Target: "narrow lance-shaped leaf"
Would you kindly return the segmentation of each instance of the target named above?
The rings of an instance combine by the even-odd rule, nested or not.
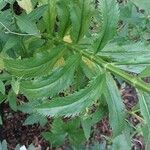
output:
[[[69,29],[70,21],[70,14],[68,5],[69,1],[70,0],[61,0],[57,2],[57,6],[58,18],[59,22],[58,27],[59,25],[58,29],[59,28],[58,34],[62,37],[64,36],[67,31],[68,27]]]
[[[21,92],[29,98],[33,98],[33,99],[45,97],[51,96],[51,97],[55,95],[69,87],[73,81],[74,77],[74,73],[76,68],[79,63],[80,59],[81,59],[79,55],[75,55],[71,57],[66,61],[66,64],[63,68],[55,70],[53,73],[46,77],[41,79],[37,79],[33,81],[25,81],[21,83]]]
[[[141,77],[149,77],[150,75],[150,66],[146,67],[139,75]]]
[[[124,128],[125,115],[124,108],[125,110],[124,106],[123,101],[117,87],[115,82],[111,75],[108,72],[106,75],[106,82],[105,91],[104,95],[105,95],[108,106],[109,112],[109,118],[110,124],[112,128],[113,132],[113,135],[114,137],[118,135],[122,132]]]
[[[141,91],[139,91],[137,90],[139,100],[140,108],[141,113],[144,118],[145,127],[144,125],[143,128],[144,129],[146,126],[146,132],[143,130],[144,132],[143,131],[146,146],[145,147],[146,150],[149,150],[150,144],[149,137],[150,139],[150,95]]]
[[[70,14],[72,25],[71,36],[71,40],[72,38],[73,42],[77,43],[78,42],[83,38],[89,27],[90,20],[92,15],[92,10],[91,12],[92,8],[91,5],[90,0],[80,0],[77,2],[72,1],[70,5]]]
[[[100,9],[101,21],[101,30],[99,34],[97,39],[95,41],[93,46],[94,48],[95,53],[96,53],[102,49],[103,49],[106,44],[113,38],[116,32],[117,25],[119,17],[118,5],[117,4],[116,0],[101,0],[100,7],[101,11]]]
[[[57,16],[56,9],[56,0],[50,0],[46,1],[42,0],[43,2],[41,3],[46,4],[48,4],[48,11],[44,13],[46,14],[43,15],[43,17],[47,31],[48,33],[52,34],[54,30],[54,28],[56,21],[56,14]]]
[[[26,78],[30,78],[44,75],[48,74],[48,73],[52,68],[59,58],[62,57],[63,53],[64,53],[64,49],[62,47],[59,47],[49,50],[38,53],[33,57],[21,60],[20,59],[16,60],[16,59],[3,58],[4,68],[11,74],[18,77]]]
[[[93,104],[96,100],[100,98],[102,91],[104,79],[103,75],[99,75],[98,77],[94,78],[86,88],[81,90],[80,91],[66,97],[62,98],[57,98],[48,103],[43,104],[39,106],[36,108],[37,112],[46,116],[63,116],[67,117],[71,116],[75,116],[84,111],[85,111],[86,108]]]

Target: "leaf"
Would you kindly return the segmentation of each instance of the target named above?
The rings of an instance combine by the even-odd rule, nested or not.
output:
[[[4,83],[0,80],[0,91],[4,96],[5,94],[5,87]]]
[[[25,10],[28,15],[33,9],[32,3],[31,0],[17,0],[19,6]]]
[[[7,144],[6,140],[3,140],[0,146],[2,146],[0,148],[3,150],[9,150],[7,148]]]
[[[139,75],[141,77],[150,77],[150,66],[149,66],[145,68]]]
[[[27,33],[31,35],[35,35],[39,36],[39,34],[40,36],[39,31],[35,23],[31,21],[28,17],[24,15],[25,16],[21,15],[23,16],[17,16],[16,19],[17,24],[22,32],[23,32]]]
[[[44,126],[47,122],[47,118],[44,117],[38,114],[34,114],[34,113],[30,115],[26,118],[26,119],[23,125],[31,125],[39,123],[43,128]]]
[[[139,101],[141,113],[144,118],[145,122],[145,123],[149,125],[150,123],[150,95],[148,94],[137,90],[138,94]],[[150,131],[150,128],[149,129]]]
[[[119,68],[132,72],[139,73],[144,70],[146,66],[150,65],[150,59],[149,46],[141,42],[136,42],[138,43],[134,43],[123,45],[119,45],[116,43],[110,43],[105,46],[102,51],[101,51],[97,54],[107,59],[115,64],[119,66]]]
[[[4,8],[7,3],[4,1],[0,1],[0,10]]]
[[[64,37],[64,36],[66,33],[69,27],[70,23],[70,14],[68,6],[69,0],[65,1],[67,0],[60,0],[62,1],[58,1],[57,4],[57,10],[58,14],[59,26],[58,24],[59,28],[59,32],[58,30],[60,37]]]
[[[20,81],[19,80],[15,80],[15,78],[12,78],[11,84],[12,88],[16,95],[17,94],[19,93],[20,85]]]
[[[71,39],[74,41],[72,42],[78,43],[85,35],[89,27],[91,16],[92,18],[92,11],[91,11],[92,9],[90,0],[80,0],[77,2],[72,1],[70,5],[70,16],[72,24],[71,35]]]
[[[27,17],[30,19],[28,20],[37,21],[42,17],[42,16],[45,12],[46,11],[48,10],[48,6],[47,5],[43,5],[39,7],[38,7],[31,12],[29,13]]]
[[[52,122],[51,132],[43,132],[42,135],[45,139],[51,142],[53,142],[51,143],[55,146],[58,146],[63,144],[66,136],[67,136],[67,132],[65,130],[65,125],[61,119],[55,119],[53,123]]]
[[[56,48],[38,53],[33,57],[21,60],[17,59],[19,60],[13,59],[3,58],[4,66],[7,71],[11,74],[18,77],[26,78],[30,78],[40,76],[47,75],[59,58],[61,58],[64,52],[64,49],[61,47],[56,47]]]
[[[14,47],[14,46],[18,44],[19,41],[20,43],[20,39],[18,37],[14,36],[10,36],[3,47],[3,50],[1,51],[5,52],[10,49]]]
[[[53,145],[58,147],[59,146],[63,144],[65,140],[66,134],[63,134],[59,135],[61,134],[55,135],[54,135],[49,132],[45,132],[41,134],[43,135],[42,136],[48,141],[52,142]]]
[[[122,134],[114,138],[112,148],[111,150],[130,150],[131,148],[131,146],[130,148],[127,142],[127,140],[124,134]]]
[[[0,125],[4,124],[3,123],[1,115],[0,118]]]
[[[99,34],[97,39],[95,41],[93,46],[94,48],[95,53],[96,53],[104,48],[107,43],[115,36],[117,28],[117,24],[119,19],[119,12],[118,5],[116,1],[117,0],[101,0],[100,12],[101,18],[101,30]]]
[[[87,140],[89,139],[91,134],[91,130],[92,126],[102,119],[102,118],[104,115],[105,114],[103,109],[101,107],[99,110],[92,114],[88,116],[83,117],[85,116],[83,116],[81,119],[82,128],[83,128],[85,136]]]
[[[148,0],[141,0],[143,1],[139,0],[131,0],[132,2],[140,8],[146,10],[149,15],[150,13],[150,1]]]
[[[104,79],[102,75],[99,75],[98,77],[94,79],[90,82],[89,87],[88,85],[85,89],[78,91],[80,92],[76,92],[73,94],[63,98],[57,98],[53,100],[48,103],[43,104],[35,108],[37,112],[43,115],[48,116],[56,116],[54,117],[63,116],[67,117],[71,116],[75,116],[84,111],[85,111],[86,108],[93,104],[96,100],[100,98],[103,86],[103,79]]]
[[[11,110],[17,111],[17,104],[16,100],[17,100],[16,94],[12,91],[10,91],[7,98],[9,103],[9,106],[13,109]]]
[[[76,55],[71,57],[66,61],[66,65],[63,68],[55,70],[54,72],[45,78],[39,79],[32,81],[26,81],[21,83],[21,92],[25,95],[30,98],[36,99],[37,98],[48,97],[48,96],[52,97],[62,91],[66,89],[70,86],[73,81],[74,77],[74,73],[76,68],[79,63],[80,59],[81,59],[79,55]]]
[[[104,95],[105,95],[108,106],[109,112],[109,121],[113,131],[113,136],[115,137],[120,134],[121,134],[124,128],[125,120],[125,111],[124,113],[125,109],[124,106],[123,101],[117,87],[115,82],[111,75],[108,72],[106,75],[106,84],[105,91]]]
[[[145,150],[149,150],[150,148],[150,139],[149,141],[150,137],[150,129],[149,124],[146,124],[142,126],[142,131],[144,139],[145,145]]]
[[[42,3],[44,4],[48,4],[48,10],[43,16],[44,21],[45,25],[46,28],[48,33],[52,34],[53,33],[56,21],[57,12],[56,11],[56,0],[52,0],[50,1],[46,1]]]

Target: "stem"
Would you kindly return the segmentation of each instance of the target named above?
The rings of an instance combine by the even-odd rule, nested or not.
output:
[[[75,51],[79,53],[83,56],[96,63],[100,66],[106,70],[107,70],[114,74],[115,75],[119,76],[119,77],[127,82],[133,86],[142,90],[146,92],[150,93],[150,85],[139,78],[129,74],[126,72],[120,69],[113,64],[106,61],[101,58],[101,57],[87,51],[83,50],[79,50],[79,48],[73,46],[73,45],[63,41],[59,39],[54,39],[52,40],[56,42],[57,43],[63,44],[69,49]]]
[[[105,61],[99,57],[90,53],[86,51],[81,51],[82,55],[87,58],[96,63],[106,70],[107,70],[114,74],[114,75],[118,75],[120,77],[124,80],[126,81],[135,87],[137,87],[142,90],[147,92],[150,93],[150,85],[147,83],[146,83],[139,78],[135,77],[132,75],[131,75],[120,69],[114,65]]]

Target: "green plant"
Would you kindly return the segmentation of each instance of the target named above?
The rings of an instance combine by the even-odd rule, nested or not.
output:
[[[126,124],[126,112],[121,95],[115,82],[119,80],[125,81],[136,89],[139,99],[140,111],[142,116],[141,131],[145,138],[147,145],[147,150],[150,144],[148,140],[150,136],[150,108],[149,101],[150,85],[142,79],[150,76],[150,54],[148,42],[140,36],[134,40],[130,38],[128,30],[133,28],[137,23],[126,20],[129,27],[125,28],[118,28],[119,19],[124,17],[124,12],[128,11],[129,19],[131,14],[130,12],[131,6],[134,10],[136,8],[131,1],[125,7],[121,6],[121,14],[119,11],[119,4],[114,0],[101,0],[99,7],[95,9],[94,1],[90,0],[54,0],[48,1],[44,0],[28,1],[28,8],[23,2],[17,1],[24,10],[21,14],[16,15],[13,10],[13,0],[8,2],[11,8],[0,12],[0,46],[1,50],[0,59],[0,68],[3,72],[1,75],[0,90],[3,95],[1,97],[1,102],[7,98],[11,108],[15,111],[18,109],[33,115],[41,115],[44,117],[65,117],[78,118],[81,122],[85,137],[89,139],[91,131],[91,127],[100,120],[103,115],[109,112],[109,122],[112,129],[112,143],[116,144],[111,148],[115,150],[117,145],[119,149],[120,140],[126,139],[126,133],[128,128]],[[29,103],[17,107],[16,97],[18,94],[22,94],[28,98]],[[150,27],[149,20],[149,12],[146,7],[145,13],[139,14],[146,23],[146,28]],[[59,144],[63,141],[66,135],[72,135],[65,126],[60,132],[62,132],[61,140]],[[9,92],[8,96],[5,95],[4,84],[7,85],[11,84],[12,88]],[[93,114],[91,108],[94,104],[97,108]],[[54,135],[46,134],[48,140]],[[58,95],[62,92],[64,93],[64,98]],[[99,111],[99,119],[91,119],[96,117]],[[2,9],[6,2],[1,2]],[[52,133],[56,136],[58,131]],[[125,36],[122,34],[124,29]],[[129,73],[128,71],[135,73],[133,74]],[[138,26],[135,31],[139,30]],[[134,4],[138,4],[137,0]],[[141,30],[141,33],[146,32]],[[146,134],[145,130],[149,131]]]

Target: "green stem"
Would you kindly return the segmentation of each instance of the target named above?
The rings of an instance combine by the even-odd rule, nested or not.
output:
[[[147,83],[146,83],[139,78],[135,77],[136,76],[131,75],[115,66],[112,64],[105,61],[99,57],[90,53],[86,51],[81,51],[82,55],[87,58],[96,63],[106,70],[107,70],[114,74],[114,75],[118,75],[120,77],[124,80],[131,84],[132,85],[140,89],[149,93],[150,93],[150,85]]]
[[[80,50],[80,49],[73,46],[73,45],[63,41],[59,39],[52,39],[57,42],[55,43],[60,43],[65,45],[68,49],[75,51],[79,53],[81,53],[81,55],[85,57],[94,62],[106,70],[110,71],[113,74],[119,76],[119,77],[127,82],[133,86],[142,90],[146,92],[150,93],[150,85],[139,78],[127,73],[127,72],[124,71],[120,69],[113,64],[106,61],[101,58],[101,57],[89,52],[84,50]]]

